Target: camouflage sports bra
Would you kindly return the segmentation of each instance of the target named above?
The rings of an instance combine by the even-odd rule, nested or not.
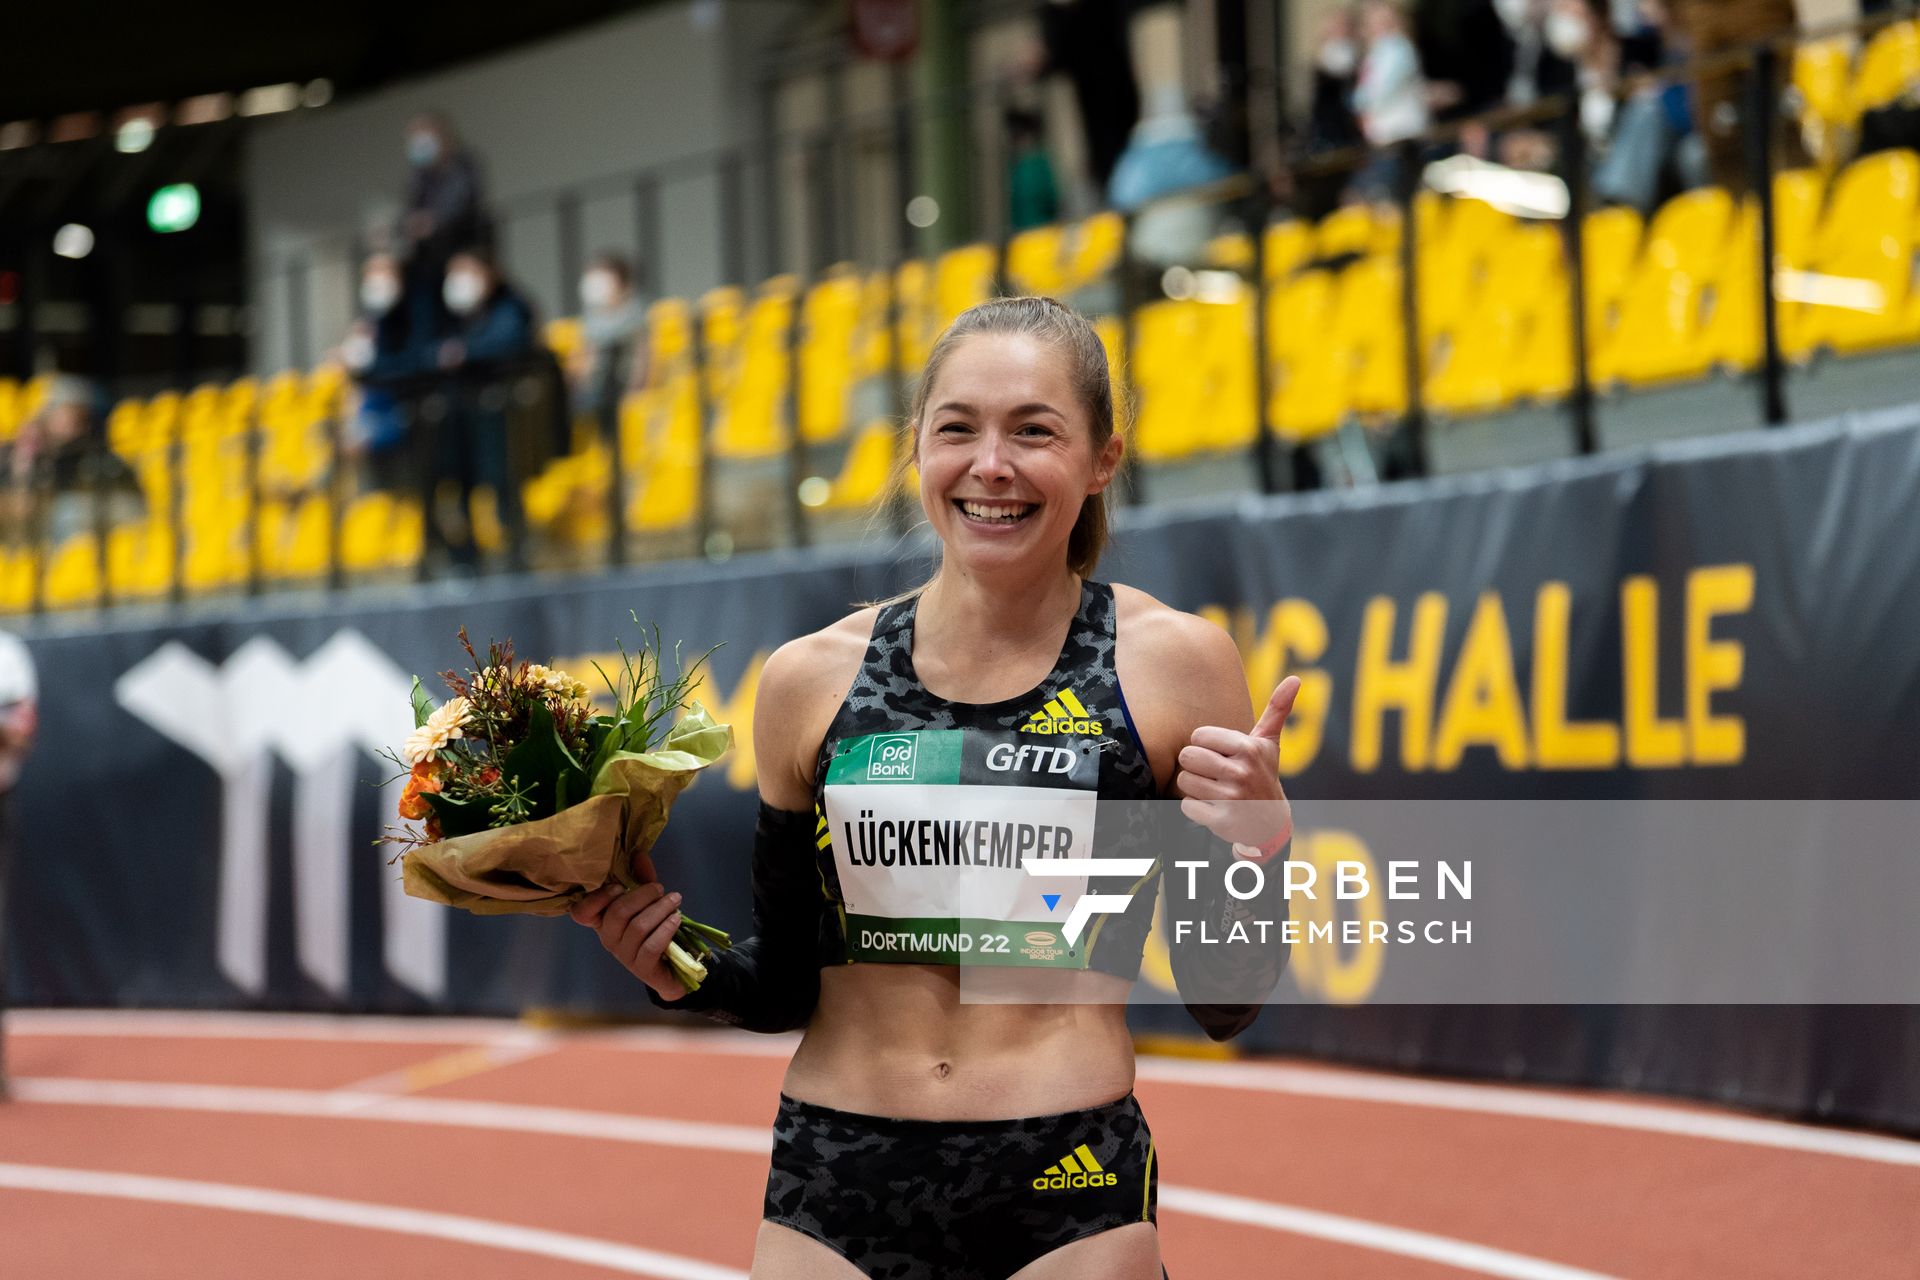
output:
[[[1131,979],[1136,975],[1157,896],[1158,867],[1144,876],[1041,876],[1046,859],[1110,856],[1127,823],[1119,806],[1097,815],[1095,801],[1152,800],[1158,791],[1115,672],[1116,606],[1110,585],[1086,581],[1069,634],[1052,670],[1031,693],[989,704],[954,703],[930,694],[913,671],[912,648],[917,599],[881,608],[861,669],[822,742],[816,768],[816,859],[829,916],[821,930],[823,963],[975,964],[1097,970]],[[1126,912],[1094,916],[1077,942],[1068,942],[1063,928],[1078,897],[1091,893],[1133,894]]]

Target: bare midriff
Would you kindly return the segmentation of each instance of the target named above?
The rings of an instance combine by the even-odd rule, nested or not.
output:
[[[1125,1015],[1129,982],[1102,973],[1048,971],[1038,983],[1033,972],[988,970],[947,966],[860,963],[822,971],[819,1004],[785,1077],[783,1092],[798,1100],[858,1114],[929,1120],[995,1120],[1047,1115],[1099,1106],[1126,1096],[1134,1083],[1134,1053]],[[1047,991],[1048,1003],[1025,1002],[1026,993]]]

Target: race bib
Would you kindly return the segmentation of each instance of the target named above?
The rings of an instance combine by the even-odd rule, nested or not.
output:
[[[1090,938],[1070,948],[1060,928],[1087,885],[1087,876],[1037,876],[1027,869],[1048,859],[1093,857],[1099,762],[1096,744],[1017,743],[966,729],[875,734],[848,740],[830,763],[824,790],[825,811],[846,914],[845,929],[849,960],[1085,969]]]

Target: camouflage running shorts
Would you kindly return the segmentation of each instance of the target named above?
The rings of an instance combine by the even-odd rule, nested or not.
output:
[[[801,1232],[839,1253],[870,1280],[1004,1280],[1045,1254],[1078,1239],[1131,1223],[1155,1221],[1157,1186],[1152,1137],[1132,1095],[1100,1107],[1027,1119],[953,1122],[882,1118],[834,1110],[781,1097],[763,1218]]]

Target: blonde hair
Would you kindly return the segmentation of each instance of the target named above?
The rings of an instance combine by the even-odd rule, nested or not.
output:
[[[963,340],[980,335],[1015,335],[1032,337],[1052,347],[1067,359],[1073,390],[1089,419],[1092,449],[1096,458],[1116,432],[1115,400],[1106,348],[1089,320],[1050,297],[1024,296],[989,300],[961,313],[934,343],[913,392],[906,427],[917,441],[933,383],[945,362]],[[1108,539],[1108,521],[1105,493],[1086,495],[1069,539],[1066,566],[1083,579],[1092,575]],[[903,492],[913,450],[902,451],[895,473],[895,492]]]

